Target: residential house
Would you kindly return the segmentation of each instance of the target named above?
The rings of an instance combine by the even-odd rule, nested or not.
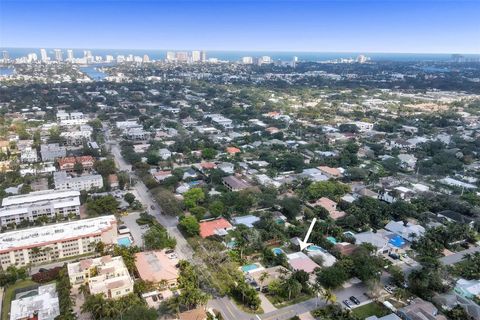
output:
[[[319,206],[325,209],[333,220],[337,220],[347,215],[344,211],[337,210],[337,203],[325,197],[323,197],[319,199],[314,203],[310,205],[315,206]]]
[[[424,300],[420,298],[415,298],[409,305],[398,310],[398,314],[402,319],[407,320],[447,320],[446,317],[438,313],[438,309],[430,302]]]
[[[223,218],[218,218],[213,220],[203,221],[200,222],[200,235],[202,238],[206,238],[210,236],[217,235],[222,236],[226,235],[228,231],[233,230],[233,226],[226,219],[222,217]]]
[[[321,166],[317,167],[321,172],[323,174],[329,178],[333,178],[334,179],[342,177],[343,169],[338,168],[334,168],[326,166]]]
[[[161,251],[152,251],[140,252],[135,254],[135,263],[139,276],[142,280],[152,282],[160,288],[172,288],[177,286],[177,282],[179,275],[179,271],[177,267],[179,261],[174,255],[165,253],[165,249]]]
[[[222,180],[224,186],[231,191],[239,191],[253,187],[252,186],[252,185],[244,180],[238,178],[234,176],[226,176],[228,177],[223,177]]]

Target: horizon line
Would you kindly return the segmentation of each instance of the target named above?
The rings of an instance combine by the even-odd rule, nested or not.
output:
[[[465,55],[480,55],[480,52],[476,53],[464,52],[412,52],[366,51],[309,51],[297,50],[299,51],[291,50],[276,50],[250,49],[252,50],[244,49],[183,49],[147,48],[105,48],[83,47],[19,47],[15,46],[11,47],[7,46],[2,46],[0,49],[4,50],[7,49],[64,49],[81,50],[85,49],[94,50],[133,50],[140,51],[138,50],[153,51],[194,51],[227,52],[251,52],[290,53],[317,53],[340,54],[409,54],[432,55],[432,54],[445,55],[452,55],[456,54]]]

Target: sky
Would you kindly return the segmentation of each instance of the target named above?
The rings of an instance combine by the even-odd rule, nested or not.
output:
[[[0,47],[55,48],[153,49],[192,49],[215,50],[325,52],[440,53],[480,53],[480,0],[262,0],[215,0],[211,1],[159,0],[0,0]]]

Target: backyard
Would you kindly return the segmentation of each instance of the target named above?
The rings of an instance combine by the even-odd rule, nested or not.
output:
[[[376,302],[371,302],[371,303],[352,309],[352,313],[361,319],[364,319],[368,317],[373,316],[381,317],[386,315],[390,313],[389,310],[380,303]]]

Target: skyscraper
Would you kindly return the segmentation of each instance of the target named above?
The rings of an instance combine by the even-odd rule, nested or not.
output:
[[[55,59],[57,62],[61,62],[63,59],[63,54],[61,49],[56,49],[54,50],[55,54]]]
[[[193,51],[192,50],[191,57],[192,62],[199,62],[201,59],[201,52],[197,50]]]
[[[71,62],[74,60],[74,54],[72,49],[68,49],[67,52],[67,60]]]
[[[187,62],[188,60],[188,53],[184,51],[180,51],[175,53],[175,57],[178,62]]]
[[[27,62],[29,63],[37,61],[37,54],[35,53],[29,53],[27,56]]]
[[[42,62],[46,62],[48,61],[48,57],[46,49],[42,49],[44,48],[40,49],[41,60]]]
[[[84,58],[86,63],[89,64],[87,63],[92,63],[93,61],[93,56],[91,51],[89,50],[84,50]]]
[[[207,60],[207,55],[206,51],[201,51],[200,56],[201,54],[201,62],[206,62]]]
[[[9,55],[8,51],[5,50],[3,51],[2,52],[3,61],[5,62],[9,61]]]
[[[146,53],[143,57],[143,62],[146,63],[150,62],[150,59],[148,55]]]
[[[247,57],[242,57],[241,61],[242,61],[243,64],[252,64],[253,62],[253,58],[249,56],[245,56]]]
[[[175,60],[175,52],[172,51],[168,51],[166,54],[166,60],[169,62],[171,62]]]

